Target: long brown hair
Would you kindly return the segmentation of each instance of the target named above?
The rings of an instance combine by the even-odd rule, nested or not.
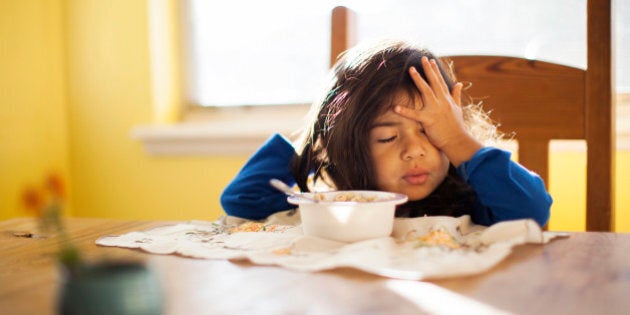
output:
[[[423,55],[431,59],[437,59],[431,52],[403,41],[384,41],[368,46],[357,46],[344,53],[336,63],[331,71],[330,84],[321,99],[313,104],[309,118],[310,122],[302,134],[302,144],[292,163],[292,172],[301,191],[309,191],[309,175],[315,183],[320,180],[339,190],[377,190],[375,175],[368,143],[370,127],[375,119],[391,107],[393,97],[397,91],[406,91],[412,97],[420,97],[416,87],[408,74],[408,69],[414,66],[426,80],[420,60]],[[438,59],[439,70],[451,91],[454,85],[452,72],[449,67]],[[458,177],[456,172],[451,170],[448,177]]]

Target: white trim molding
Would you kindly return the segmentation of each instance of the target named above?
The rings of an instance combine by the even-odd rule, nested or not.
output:
[[[134,127],[131,133],[131,138],[142,141],[147,154],[158,156],[211,156],[250,155],[268,139],[273,133],[279,133],[289,138],[294,138],[295,134],[303,127],[308,106],[297,105],[283,106],[279,105],[266,107],[245,107],[217,109],[211,112],[193,113],[184,123],[169,125],[147,125]]]
[[[156,156],[210,156],[251,155],[268,138],[276,132],[292,138],[303,125],[303,119],[307,111],[307,106],[281,106],[261,108],[237,108],[219,109],[205,117],[198,116],[184,123],[169,125],[149,125],[134,127],[131,133],[132,138],[141,141],[148,154]],[[630,111],[618,110],[619,115],[616,120],[617,133],[616,138],[616,147],[618,151],[630,151]],[[585,152],[586,148],[584,141],[578,140],[554,140],[549,147],[552,152],[564,151]],[[507,143],[505,149],[514,149],[515,145]]]

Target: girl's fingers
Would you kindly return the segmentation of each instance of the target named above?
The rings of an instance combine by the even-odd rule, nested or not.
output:
[[[430,60],[424,55],[421,60],[422,65],[426,75],[429,81],[430,85],[436,93],[448,94],[448,88],[439,70],[439,68],[435,59]]]
[[[456,105],[461,106],[461,96],[463,88],[463,84],[460,82],[459,82],[455,84],[455,85],[452,92],[452,97],[456,104]]]
[[[427,82],[424,80],[415,67],[411,67],[409,70],[410,75],[414,83],[419,90],[424,103],[426,104],[428,100],[427,98],[430,97],[434,97],[434,95],[433,91]]]
[[[422,122],[422,115],[416,110],[415,109],[403,106],[398,105],[396,106],[395,106],[393,110],[398,114],[404,117],[420,122]]]
[[[434,59],[430,61],[434,69],[434,71],[439,80],[439,85],[440,85],[443,92],[448,94],[449,90],[448,85],[447,87],[446,81],[440,71],[439,67],[437,63],[437,60]]]

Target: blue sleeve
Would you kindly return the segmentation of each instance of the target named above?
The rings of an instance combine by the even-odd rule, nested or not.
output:
[[[281,180],[290,186],[296,184],[290,169],[290,162],[296,151],[288,140],[279,134],[275,134],[266,141],[254,154],[224,190],[219,200],[226,214],[252,220],[263,219],[276,212],[295,208],[295,206],[288,204],[286,195],[272,187],[269,183],[269,179],[276,178]]]
[[[479,224],[488,225],[502,221],[527,218],[533,219],[543,227],[549,219],[552,199],[546,189],[543,181],[539,176],[510,159],[511,154],[507,151],[485,146],[477,152],[470,160],[460,165],[457,170],[466,182],[471,185],[477,194],[481,204],[473,210],[472,217],[473,221]]]

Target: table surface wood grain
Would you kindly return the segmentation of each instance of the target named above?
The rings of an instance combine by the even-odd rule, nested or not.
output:
[[[144,261],[157,272],[165,293],[164,305],[166,314],[449,314],[457,313],[572,314],[627,314],[630,309],[630,234],[594,232],[571,233],[568,238],[557,239],[546,245],[519,245],[505,260],[489,271],[478,275],[431,281],[409,281],[384,278],[347,268],[315,273],[296,272],[273,266],[261,266],[242,261],[210,260],[193,259],[171,255],[155,255],[136,250],[97,246],[94,242],[99,236],[119,234],[176,223],[163,221],[128,221],[107,219],[65,218],[69,233],[89,260],[108,258]],[[55,314],[56,294],[62,279],[54,258],[59,242],[57,238],[40,236],[36,221],[28,217],[0,221],[0,314]]]

